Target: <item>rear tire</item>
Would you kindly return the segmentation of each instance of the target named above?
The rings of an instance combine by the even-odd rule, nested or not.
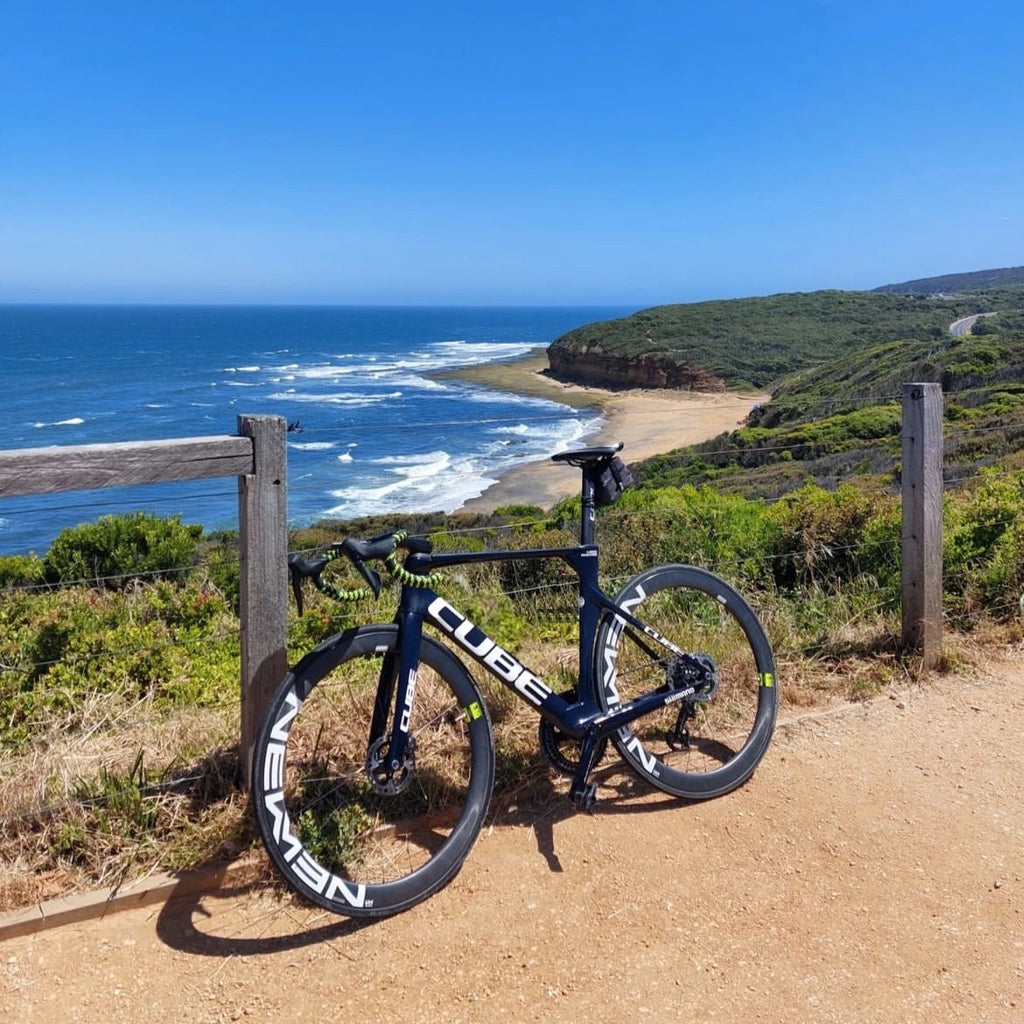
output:
[[[708,699],[681,699],[631,723],[611,737],[622,758],[646,781],[665,792],[688,799],[708,799],[731,791],[749,778],[767,750],[775,725],[778,697],[774,660],[769,642],[755,614],[735,590],[712,573],[692,566],[668,565],[651,568],[630,580],[615,598],[616,603],[687,654],[708,655],[718,672],[718,684]],[[608,612],[599,629],[595,649],[599,696],[605,711],[665,685],[671,652],[649,636],[641,636],[620,617]],[[687,715],[685,743],[673,734],[681,714]]]
[[[256,818],[266,848],[285,880],[301,895],[329,911],[350,916],[381,917],[403,911],[436,892],[454,877],[475,841],[489,803],[494,774],[490,721],[477,686],[457,657],[430,637],[423,636],[410,722],[411,752],[402,784],[390,788],[374,782],[367,770],[369,738],[379,677],[385,665],[396,666],[399,640],[396,626],[363,626],[334,636],[306,655],[280,685],[265,716],[254,751],[252,786]],[[386,736],[394,720],[393,706],[386,715]]]

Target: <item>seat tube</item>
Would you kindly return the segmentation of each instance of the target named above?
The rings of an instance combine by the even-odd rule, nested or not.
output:
[[[591,475],[585,466],[582,475],[581,505],[580,544],[587,545],[594,543],[596,509],[594,484]]]
[[[591,699],[594,687],[594,648],[602,610],[601,606],[592,596],[598,589],[599,574],[597,552],[593,557],[581,559],[578,570],[580,581],[579,644],[579,694],[582,699]]]

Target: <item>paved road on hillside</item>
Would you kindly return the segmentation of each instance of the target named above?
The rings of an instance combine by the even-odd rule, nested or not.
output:
[[[952,323],[949,328],[950,333],[958,337],[962,337],[969,333],[979,318],[990,316],[997,315],[997,312],[987,312],[964,317],[957,320]]]

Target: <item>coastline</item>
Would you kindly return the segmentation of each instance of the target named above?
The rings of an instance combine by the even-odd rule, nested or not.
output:
[[[627,463],[661,454],[714,437],[739,426],[753,407],[768,400],[769,395],[728,392],[708,393],[659,389],[613,390],[558,381],[546,374],[547,360],[543,349],[538,349],[522,359],[463,368],[437,375],[535,397],[547,398],[576,408],[598,410],[605,424],[585,439],[588,444],[624,443],[622,457]],[[547,508],[579,492],[579,470],[544,460],[516,467],[505,474],[479,497],[468,501],[457,511],[471,513],[487,513],[509,504],[528,504]]]

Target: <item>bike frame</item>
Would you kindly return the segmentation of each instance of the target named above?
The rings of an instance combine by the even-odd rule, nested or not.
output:
[[[595,651],[602,615],[609,613],[672,655],[685,656],[684,652],[602,592],[598,584],[598,547],[590,543],[572,547],[479,552],[411,554],[405,566],[417,574],[470,563],[561,558],[575,571],[579,587],[579,682],[576,701],[566,700],[434,590],[424,586],[403,585],[396,621],[399,633],[397,666],[388,658],[382,667],[369,740],[371,745],[384,737],[388,709],[395,697],[395,713],[387,750],[388,767],[396,772],[403,763],[409,739],[409,728],[424,622],[429,623],[566,734],[581,741],[581,761],[576,784],[583,786],[600,741],[643,715],[693,694],[694,689],[672,689],[667,684],[606,712],[598,700]]]

